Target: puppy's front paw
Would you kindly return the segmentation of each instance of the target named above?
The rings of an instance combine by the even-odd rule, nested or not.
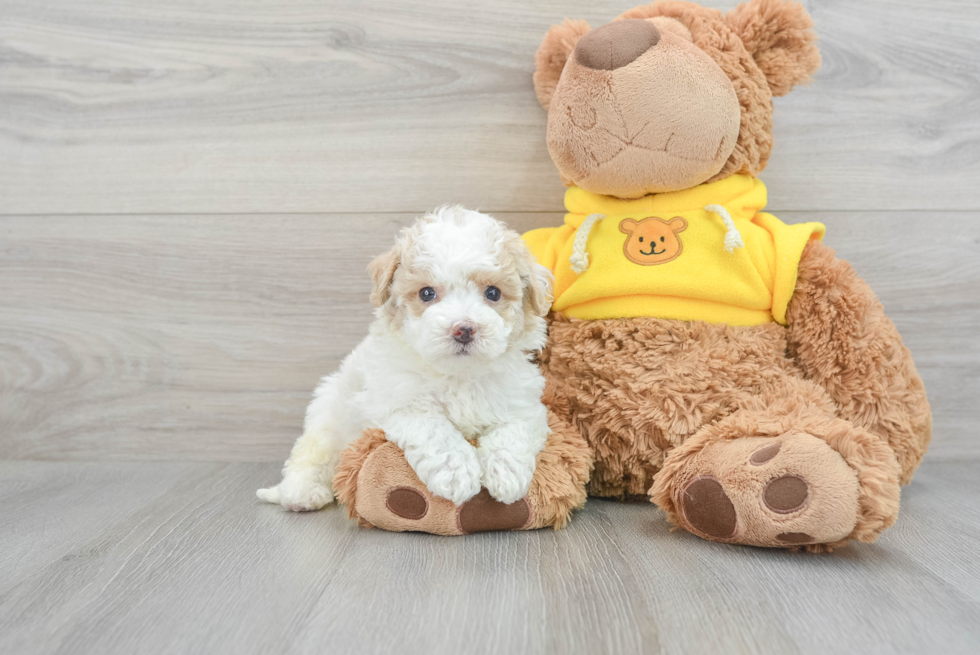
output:
[[[535,460],[527,462],[505,450],[492,450],[480,447],[477,452],[483,472],[482,481],[492,497],[505,504],[511,504],[525,497],[534,474],[535,466]]]
[[[300,473],[289,473],[277,487],[258,490],[257,495],[260,499],[281,505],[291,511],[301,512],[318,510],[333,500],[333,494],[327,486],[319,482],[311,475]]]
[[[433,494],[448,499],[456,505],[460,505],[478,494],[481,488],[480,475],[480,465],[474,448],[464,441],[435,456],[430,457],[415,471]]]

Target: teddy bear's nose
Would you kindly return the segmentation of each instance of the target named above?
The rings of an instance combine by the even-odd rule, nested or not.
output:
[[[641,19],[628,19],[613,22],[588,32],[578,42],[575,49],[576,60],[585,67],[600,70],[614,70],[629,64],[659,42],[661,35],[657,27],[648,21]]]

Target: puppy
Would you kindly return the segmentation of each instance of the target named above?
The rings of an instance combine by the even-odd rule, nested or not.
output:
[[[507,505],[525,497],[535,469],[535,460],[549,433],[546,410],[540,401],[545,381],[528,354],[544,347],[546,336],[545,316],[551,305],[551,272],[535,262],[520,236],[491,217],[459,206],[440,208],[401,231],[393,249],[368,265],[374,286],[370,297],[377,310],[368,335],[332,374],[321,381],[308,408],[303,431],[283,468],[283,480],[275,487],[257,490],[258,498],[297,511],[317,510],[334,499],[331,486],[340,453],[368,427],[380,428],[402,451],[417,475],[432,493],[460,505],[485,487],[493,497]],[[479,439],[475,448],[466,440]]]

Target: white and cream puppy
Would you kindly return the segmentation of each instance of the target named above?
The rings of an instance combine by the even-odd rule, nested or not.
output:
[[[283,470],[283,479],[277,486],[257,491],[258,498],[297,511],[317,510],[333,500],[331,483],[341,452],[367,428],[379,428],[403,451],[408,462],[430,491],[459,505],[477,494],[483,485],[495,499],[508,504],[525,497],[534,472],[536,459],[549,433],[546,410],[540,401],[545,381],[528,353],[542,349],[546,339],[545,316],[550,307],[551,273],[535,261],[519,235],[488,215],[455,206],[437,209],[401,231],[392,250],[370,263],[376,319],[367,336],[342,363],[338,371],[321,381],[307,410],[303,435],[298,439]],[[475,448],[466,440],[479,439]]]

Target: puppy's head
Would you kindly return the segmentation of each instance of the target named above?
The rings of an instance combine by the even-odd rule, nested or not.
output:
[[[512,350],[536,350],[543,347],[545,338],[545,316],[550,308],[551,273],[536,263],[520,236],[490,216],[456,206],[437,209],[401,232],[392,250],[376,258],[369,267],[374,285],[370,300],[379,308],[377,314],[389,331],[400,333],[411,348],[437,368],[448,371],[495,359]]]

